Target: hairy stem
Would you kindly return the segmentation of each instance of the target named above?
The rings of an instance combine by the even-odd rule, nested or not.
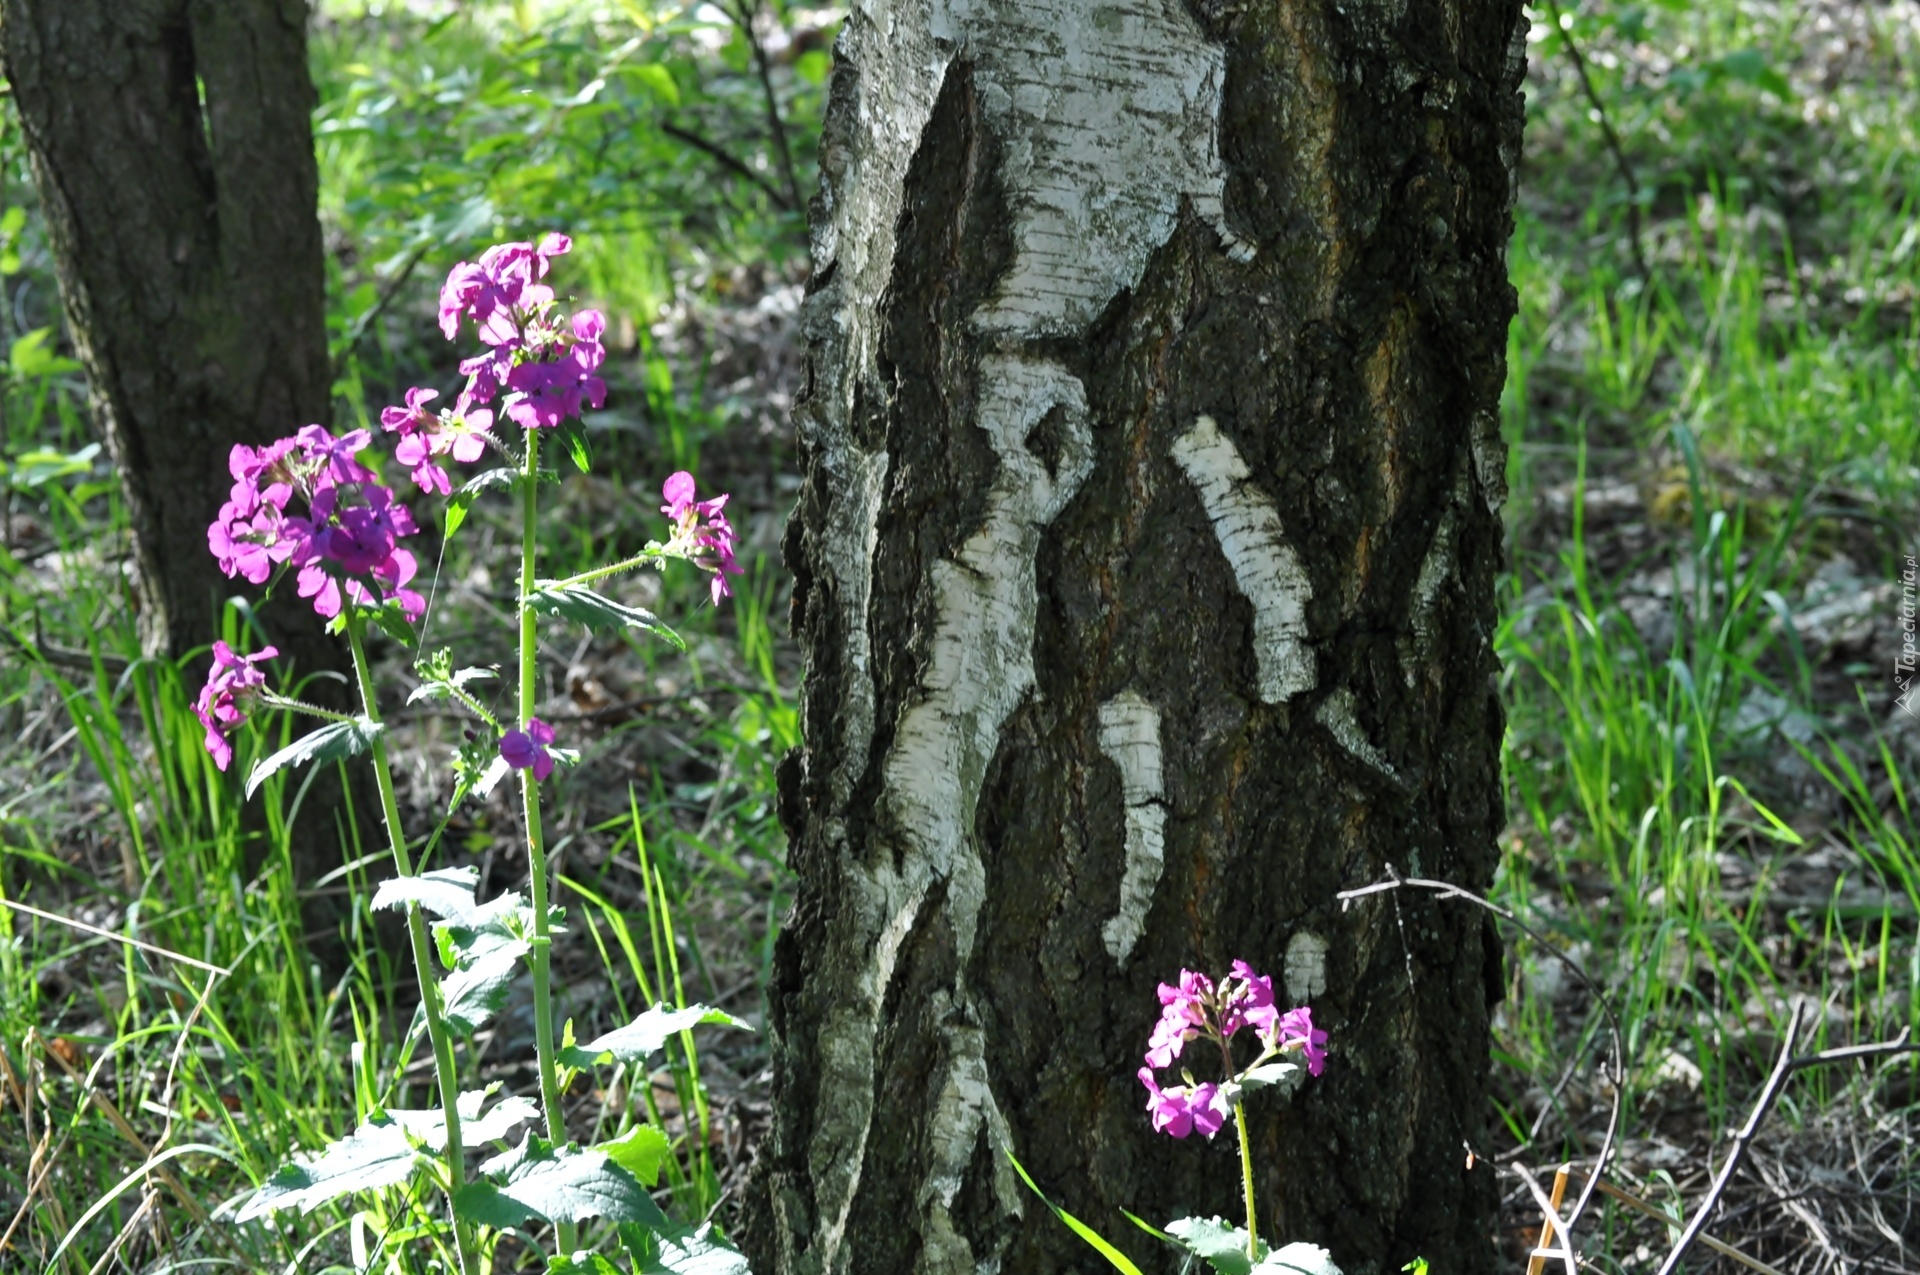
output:
[[[567,1141],[559,1086],[553,1022],[550,969],[551,941],[548,908],[548,869],[541,818],[538,782],[531,767],[521,771],[521,789],[528,850],[530,892],[534,926],[529,962],[532,974],[537,1062],[541,1099],[549,1138],[557,1147]],[[524,730],[534,715],[536,701],[537,620],[528,600],[535,589],[539,433],[528,429],[524,459],[522,556],[520,590],[519,725]],[[556,1234],[562,1254],[574,1251],[575,1227],[567,1223],[556,1223]]]
[[[434,971],[425,921],[416,903],[406,904],[407,926],[436,1072],[447,1137],[445,1160],[449,1179],[449,1200],[465,1183],[464,1147],[457,1104],[459,1092],[453,1045]],[[396,867],[401,876],[413,876],[413,867],[405,843],[384,737],[377,734],[372,743],[372,755],[384,821]],[[365,716],[376,722],[380,721],[375,690],[362,639],[362,622],[356,610],[348,613],[347,632]],[[453,1217],[458,1255],[462,1275],[479,1275],[479,1261],[472,1230],[455,1211]]]
[[[650,543],[642,552],[622,561],[583,572],[551,583],[551,587],[567,587],[583,584],[661,560],[668,556],[665,547]]]
[[[1244,1114],[1244,1106],[1240,1101],[1233,1104],[1243,1175],[1243,1185],[1248,1236],[1248,1256],[1250,1261],[1258,1262],[1258,1242],[1256,1224],[1254,1182],[1249,1134]]]

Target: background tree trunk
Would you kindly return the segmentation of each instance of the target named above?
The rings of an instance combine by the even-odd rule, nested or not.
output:
[[[776,1118],[750,1198],[746,1234],[760,1269],[794,1273],[1090,1269],[1098,1260],[1019,1187],[999,1151],[1010,1145],[1054,1198],[1145,1258],[1151,1244],[1118,1215],[1238,1214],[1233,1137],[1177,1142],[1151,1132],[1136,1076],[1163,978],[1244,958],[1277,974],[1333,1036],[1325,1077],[1250,1103],[1266,1236],[1325,1243],[1349,1275],[1395,1270],[1417,1252],[1445,1271],[1488,1270],[1495,1184],[1462,1145],[1485,1146],[1489,1002],[1498,995],[1499,947],[1476,912],[1411,898],[1340,910],[1333,894],[1395,870],[1485,887],[1502,821],[1493,628],[1504,462],[1497,415],[1513,296],[1503,266],[1522,116],[1523,20],[1514,0],[1290,0],[1253,6],[1198,0],[868,0],[854,4],[837,53],[815,218],[808,393],[799,415],[807,478],[787,543],[807,664],[804,747],[781,774],[799,898],[778,952],[772,1006]]]
[[[220,575],[206,532],[233,485],[226,462],[233,443],[259,444],[330,417],[330,364],[325,331],[324,255],[316,208],[318,177],[309,124],[315,98],[308,63],[304,0],[0,0],[0,57],[17,103],[49,229],[69,325],[90,378],[95,412],[124,486],[140,573],[141,628],[148,648],[177,658],[214,640],[221,601],[248,586]],[[304,684],[304,696],[336,710],[349,707],[350,661],[316,615],[288,590],[283,604],[263,609],[259,618],[292,667],[289,685],[316,672],[342,675]],[[338,860],[340,785],[325,775],[310,792],[293,840],[297,866],[308,880]],[[307,920],[325,923],[332,908],[316,904]]]
[[[142,627],[152,648],[177,656],[213,640],[219,602],[244,587],[223,577],[207,548],[206,530],[228,493],[227,453],[235,442],[259,444],[330,416],[330,366],[325,333],[324,257],[316,210],[318,178],[309,125],[315,97],[308,69],[304,0],[0,0],[0,51],[18,106],[46,214],[70,326],[90,377],[95,409],[127,493],[142,581]],[[262,615],[307,671],[345,666],[308,609],[286,606]]]

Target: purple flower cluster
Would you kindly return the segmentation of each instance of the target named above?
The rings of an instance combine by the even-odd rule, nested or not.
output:
[[[552,772],[555,762],[549,746],[554,743],[556,737],[552,726],[537,718],[529,719],[525,730],[510,730],[504,733],[499,745],[499,755],[510,768],[522,770],[531,768],[536,781],[545,781]]]
[[[1327,1033],[1313,1027],[1309,1008],[1301,1007],[1283,1012],[1278,1009],[1270,978],[1257,973],[1245,961],[1235,960],[1230,975],[1217,984],[1204,974],[1182,969],[1177,984],[1159,984],[1158,994],[1163,1010],[1152,1031],[1142,1067],[1137,1074],[1149,1093],[1147,1108],[1156,1131],[1183,1138],[1196,1131],[1210,1137],[1219,1131],[1231,1106],[1220,1086],[1205,1083],[1160,1087],[1154,1070],[1171,1067],[1190,1041],[1207,1038],[1226,1052],[1229,1042],[1242,1028],[1251,1027],[1267,1054],[1303,1052],[1310,1075],[1319,1076],[1325,1067]]]
[[[336,438],[320,425],[313,425],[259,449],[237,444],[230,453],[231,493],[208,531],[209,546],[225,575],[263,584],[278,563],[297,568],[297,590],[324,618],[339,615],[344,597],[373,606],[388,598],[397,599],[410,620],[424,613],[424,598],[406,587],[418,570],[414,555],[396,545],[398,539],[418,532],[411,514],[355,455],[371,441],[367,431],[353,431]],[[305,514],[287,512],[296,499],[305,506]]]
[[[475,406],[470,395],[463,393],[451,410],[434,411],[426,405],[439,396],[436,390],[416,387],[407,390],[404,407],[383,408],[381,419],[384,431],[400,435],[395,446],[395,458],[409,469],[412,480],[420,490],[446,496],[451,493],[451,482],[436,459],[445,455],[460,463],[471,464],[481,459],[491,438],[493,411]]]
[[[459,365],[469,380],[455,414],[468,419],[473,405],[490,404],[499,396],[504,414],[525,429],[551,428],[581,414],[583,406],[601,407],[607,387],[597,372],[604,360],[605,319],[597,310],[583,310],[568,319],[555,310],[553,289],[540,281],[548,274],[551,259],[570,251],[571,239],[554,232],[539,241],[498,244],[490,248],[475,262],[461,262],[450,273],[440,295],[439,318],[443,334],[453,340],[463,319],[471,318],[487,351]]]
[[[733,530],[722,512],[729,498],[726,493],[707,501],[696,501],[696,483],[690,472],[679,471],[669,477],[662,490],[666,504],[661,507],[674,525],[668,549],[712,573],[711,595],[716,606],[722,597],[732,595],[727,576],[745,574],[735,558]]]
[[[220,770],[224,772],[232,761],[233,749],[228,737],[245,719],[249,703],[265,685],[265,673],[257,664],[277,655],[277,649],[270,645],[250,656],[239,656],[222,640],[213,645],[214,667],[196,703],[195,711],[206,730],[204,744]]]

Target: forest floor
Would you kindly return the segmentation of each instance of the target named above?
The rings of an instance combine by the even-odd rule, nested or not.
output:
[[[1698,1205],[1773,1064],[1797,998],[1810,1006],[1799,1053],[1891,1038],[1920,1011],[1920,718],[1895,700],[1903,569],[1920,550],[1920,120],[1920,6],[1820,3],[1599,6],[1568,12],[1572,53],[1543,8],[1531,42],[1529,121],[1511,266],[1521,303],[1509,349],[1510,569],[1502,596],[1510,819],[1495,898],[1590,975],[1623,1027],[1622,1059],[1611,1065],[1601,1001],[1532,938],[1513,932],[1496,1038],[1497,1139],[1472,1155],[1544,1176],[1572,1160],[1576,1192],[1618,1113],[1609,1183],[1672,1219]],[[0,895],[217,965],[219,978],[27,915],[0,917],[0,1130],[31,1156],[0,1158],[0,1269],[39,1269],[70,1232],[87,1269],[112,1248],[131,1269],[195,1255],[241,1259],[196,1219],[293,1151],[342,1132],[363,1084],[395,1063],[404,974],[368,928],[349,928],[350,970],[319,970],[285,934],[303,891],[249,845],[231,790],[203,762],[177,673],[138,660],[124,519],[80,418],[71,367],[14,353],[1,629],[15,645],[0,672]],[[541,652],[547,721],[564,722],[583,755],[559,780],[549,836],[573,919],[554,957],[580,1037],[672,987],[759,1024],[771,945],[791,888],[773,804],[773,765],[796,740],[797,666],[777,548],[797,480],[787,415],[799,374],[797,254],[674,255],[668,237],[645,277],[592,263],[618,349],[592,473],[562,484],[549,570],[591,565],[659,534],[659,481],[681,466],[732,498],[752,569],[728,607],[707,609],[693,573],[631,576],[623,600],[688,620],[689,652],[556,634]],[[1708,1233],[1779,1272],[1898,1272],[1920,1268],[1920,1084],[1908,1059],[1801,1072],[1756,1135]],[[687,1137],[672,1202],[698,1217],[735,1194],[768,1117],[765,1041],[717,1032],[658,1071],[571,1093],[568,1119],[585,1133],[648,1114]],[[482,504],[442,562],[426,646],[457,644],[462,664],[510,661],[502,612],[520,529],[514,514]],[[430,293],[400,288],[353,367],[364,413],[451,359],[430,339]],[[396,713],[394,749],[408,823],[432,827],[445,807],[455,722],[424,703]],[[517,812],[503,790],[448,823],[447,860],[480,866],[483,891],[515,882]],[[1601,1196],[1578,1235],[1599,1270],[1651,1270],[1673,1228]],[[351,153],[325,148],[330,243],[345,270],[379,255],[357,221]],[[521,993],[482,1038],[481,1078],[530,1087],[530,1003]],[[346,1216],[286,1227],[244,1260],[284,1264],[310,1242],[339,1261],[354,1243]],[[339,28],[329,66],[422,56],[391,21]],[[186,1188],[127,1180],[154,1149],[190,1141],[221,1150]],[[1542,1216],[1522,1180],[1507,1173],[1500,1226],[1505,1262],[1520,1270]],[[12,282],[8,336],[54,322],[42,272],[37,294]],[[372,882],[363,863],[314,890],[363,896]],[[396,687],[409,676],[403,651],[374,652]],[[1734,1270],[1733,1260],[1696,1251],[1689,1271]],[[32,410],[40,458],[15,441]],[[425,124],[390,145],[429,145]]]

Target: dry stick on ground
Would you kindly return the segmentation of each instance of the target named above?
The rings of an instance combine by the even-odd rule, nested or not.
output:
[[[1419,878],[1403,878],[1388,864],[1388,880],[1335,894],[1345,910],[1355,899],[1412,887],[1437,894],[1440,900],[1457,899],[1474,904],[1514,926],[1560,962],[1595,999],[1608,1025],[1613,1098],[1605,1134],[1588,1181],[1567,1217],[1559,1222],[1561,1247],[1555,1251],[1563,1255],[1570,1275],[1574,1275],[1572,1234],[1592,1198],[1611,1157],[1619,1129],[1626,1080],[1624,1038],[1609,994],[1570,956],[1509,910],[1451,882]],[[1543,1206],[1548,1198],[1525,1168],[1514,1165]],[[1543,1209],[1549,1216],[1556,1212],[1552,1208]]]
[[[1527,1267],[1527,1275],[1541,1275],[1547,1255],[1544,1249],[1555,1236],[1555,1224],[1564,1196],[1571,1167],[1569,1163],[1560,1166],[1556,1171],[1548,1202],[1548,1211],[1543,1219],[1540,1235]]]
[[[1665,1213],[1652,1204],[1613,1185],[1602,1181],[1598,1189],[1605,1195],[1677,1230],[1682,1224],[1680,1220]],[[1701,1234],[1697,1241],[1718,1253],[1765,1275],[1785,1275],[1779,1269],[1749,1255],[1709,1235]]]
[[[1799,1070],[1832,1063],[1864,1060],[1906,1053],[1920,1053],[1920,1045],[1910,1041],[1911,1029],[1906,1027],[1892,1040],[1866,1045],[1837,1048],[1811,1055],[1795,1056],[1794,1051],[1807,1002],[1796,1000],[1776,1064],[1742,1128],[1736,1133],[1725,1160],[1708,1193],[1660,1267],[1657,1275],[1672,1275],[1699,1234],[1730,1183],[1758,1129],[1792,1075]]]
[[[1639,186],[1634,172],[1605,107],[1591,79],[1586,62],[1556,1],[1546,0],[1546,6],[1554,28],[1574,66],[1584,94],[1592,107],[1607,146],[1628,189],[1628,212],[1631,256],[1643,283],[1650,282],[1651,276],[1643,248],[1639,203]]]

